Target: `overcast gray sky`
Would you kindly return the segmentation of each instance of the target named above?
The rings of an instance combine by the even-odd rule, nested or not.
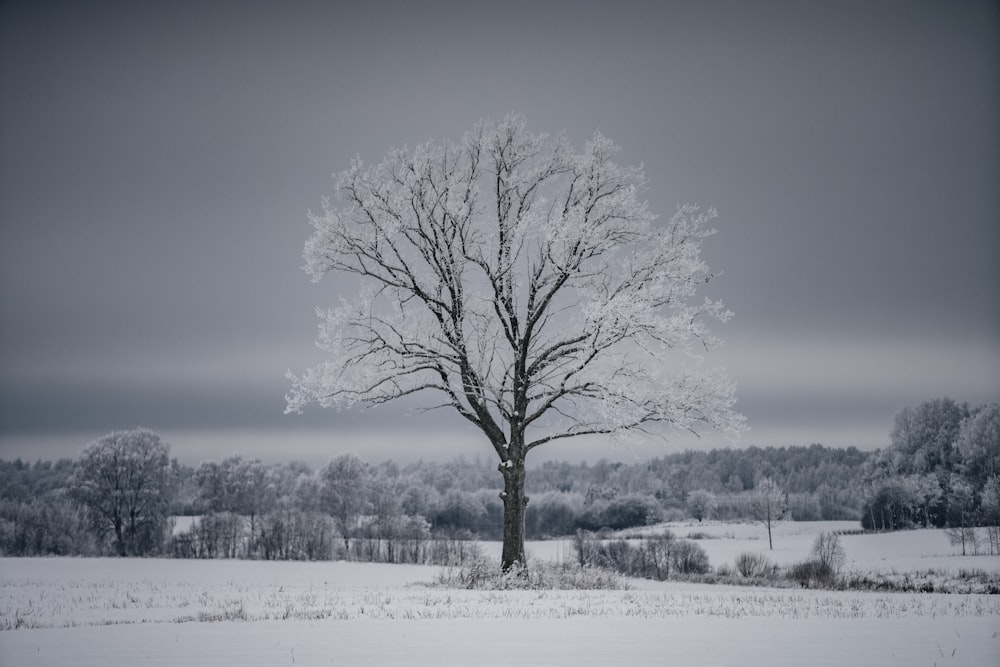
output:
[[[737,314],[715,330],[728,344],[708,361],[729,368],[751,429],[738,446],[809,444],[884,447],[895,411],[943,395],[974,404],[1000,400],[1000,16],[997,2],[362,2],[0,2],[0,458],[75,456],[82,445],[110,430],[141,425],[160,431],[188,463],[232,453],[321,463],[346,450],[370,459],[489,454],[475,433],[442,414],[404,417],[400,407],[360,415],[314,409],[301,416],[283,416],[286,369],[301,370],[317,362],[314,307],[337,302],[336,281],[313,284],[300,269],[309,209],[317,208],[353,155],[380,161],[390,146],[459,137],[479,120],[522,111],[534,131],[565,132],[578,146],[598,129],[622,146],[621,162],[646,164],[651,208],[666,216],[686,201],[719,208],[718,234],[707,242],[703,255],[722,275],[711,287]],[[626,447],[601,441],[555,444],[534,453],[540,458],[630,459],[728,443],[710,435]]]

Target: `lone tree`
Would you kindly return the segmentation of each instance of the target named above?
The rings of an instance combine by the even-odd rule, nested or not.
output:
[[[766,526],[768,534],[769,549],[773,551],[772,527],[784,519],[786,512],[786,494],[779,484],[773,479],[769,477],[762,477],[756,483],[752,493],[753,512],[755,520]]]
[[[430,143],[391,151],[381,163],[369,166],[358,158],[336,178],[337,204],[325,198],[322,213],[309,215],[315,231],[304,247],[305,269],[316,282],[329,273],[354,275],[362,283],[360,294],[320,313],[319,346],[330,356],[298,377],[291,373],[286,412],[299,412],[307,403],[339,407],[382,404],[417,393],[436,394],[440,400],[426,407],[450,407],[478,428],[496,453],[504,483],[503,570],[524,562],[525,461],[529,451],[555,440],[593,434],[616,434],[666,425],[692,431],[703,425],[735,437],[744,427],[744,418],[734,410],[735,390],[723,371],[700,369],[701,353],[719,343],[708,331],[706,319],[728,320],[731,314],[720,301],[695,299],[696,290],[714,277],[699,255],[716,211],[684,205],[668,220],[659,224],[639,196],[646,183],[642,167],[624,167],[613,161],[618,148],[599,132],[578,151],[564,138],[528,132],[522,115],[510,115],[501,122],[482,122],[460,142]]]

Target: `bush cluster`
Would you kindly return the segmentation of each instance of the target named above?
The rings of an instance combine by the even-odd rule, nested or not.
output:
[[[748,578],[761,578],[769,580],[776,579],[781,570],[768,558],[762,554],[754,552],[744,552],[735,557],[735,570],[741,577]]]
[[[556,565],[545,563],[533,563],[530,568],[516,565],[504,573],[495,562],[481,557],[468,564],[457,568],[448,568],[441,571],[436,582],[438,586],[479,590],[625,590],[629,587],[620,577],[610,571],[597,568],[581,567],[568,564]]]
[[[706,552],[695,542],[677,538],[669,531],[646,539],[629,541],[624,539],[610,540],[600,540],[590,533],[581,530],[574,538],[574,547],[579,565],[583,567],[596,567],[610,570],[626,576],[653,579],[662,581],[678,575],[705,574],[711,570]]]
[[[733,571],[720,565],[716,572],[720,576],[738,576],[740,580],[732,583],[761,583],[769,585],[784,585],[794,583],[804,587],[814,587],[833,588],[838,585],[838,578],[841,569],[846,560],[846,554],[836,533],[824,532],[817,536],[808,559],[784,568],[779,567],[764,554],[753,552],[743,552],[735,558]]]

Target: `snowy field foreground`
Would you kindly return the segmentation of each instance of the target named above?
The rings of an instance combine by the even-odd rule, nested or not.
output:
[[[435,579],[438,568],[333,562],[192,561],[149,559],[42,559],[0,559],[0,665],[573,665],[993,665],[1000,664],[1000,596],[860,593],[712,586],[671,582],[632,581],[632,591],[475,591],[429,588],[421,583]]]

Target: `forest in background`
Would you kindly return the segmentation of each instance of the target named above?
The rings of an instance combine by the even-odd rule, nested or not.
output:
[[[267,464],[234,456],[193,467],[170,461],[162,493],[170,498],[159,513],[166,517],[198,516],[199,535],[172,537],[157,548],[157,530],[136,536],[126,555],[178,551],[177,555],[244,557],[319,557],[331,549],[331,556],[352,557],[345,544],[356,548],[366,539],[392,540],[400,533],[411,539],[499,539],[501,526],[500,477],[488,458],[460,458],[447,462],[419,462],[400,466],[389,460],[372,465],[353,455],[342,455],[316,471],[303,463]],[[634,464],[545,462],[531,470],[528,480],[529,503],[526,521],[530,540],[570,535],[579,530],[614,530],[695,516],[700,510],[687,505],[695,491],[709,491],[714,497],[702,516],[736,520],[752,518],[752,497],[756,482],[762,475],[774,478],[786,492],[788,516],[793,520],[856,519],[861,517],[860,492],[861,467],[871,454],[854,449],[835,449],[814,445],[806,447],[688,451]],[[74,488],[79,482],[78,461],[65,459],[55,462],[0,461],[0,548],[8,555],[113,551],[113,535],[98,537]],[[267,540],[277,529],[289,539],[294,531],[313,535],[296,549],[270,549]],[[196,546],[190,555],[182,544],[187,536]]]
[[[398,465],[391,461],[373,464],[347,454],[316,470],[302,463],[270,464],[235,456],[193,467],[179,464],[156,433],[141,429],[112,433],[87,447],[79,459],[50,462],[0,461],[0,555],[88,554],[149,555],[208,558],[321,559],[338,558],[395,562],[461,562],[471,539],[499,539],[502,524],[501,479],[494,464],[483,458]],[[780,489],[780,516],[792,520],[858,520],[867,530],[894,530],[917,526],[949,527],[965,549],[979,551],[975,526],[1000,526],[1000,408],[995,404],[974,408],[941,398],[897,414],[888,448],[873,452],[818,446],[687,451],[633,464],[545,462],[529,470],[526,530],[529,540],[619,529],[683,519],[756,520],[764,487]],[[1000,552],[995,529],[990,528],[987,546]]]

